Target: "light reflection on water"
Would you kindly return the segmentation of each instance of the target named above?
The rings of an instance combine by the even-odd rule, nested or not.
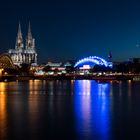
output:
[[[29,80],[29,94],[44,94],[45,92],[46,85],[46,81],[44,79],[43,81],[37,80]]]
[[[140,111],[136,107],[139,103],[140,96],[139,95],[139,91],[140,83],[132,83],[131,81],[114,83],[114,82],[103,83],[99,83],[93,80],[80,80],[62,81],[58,80],[54,81],[49,81],[31,80],[26,82],[0,82],[0,139],[7,137],[20,138],[21,135],[25,133],[24,139],[29,137],[39,139],[36,135],[42,135],[47,138],[49,134],[54,136],[65,135],[66,138],[68,134],[69,135],[73,136],[72,139],[89,139],[87,140],[94,139],[98,140],[102,139],[106,140],[111,139],[112,135],[118,135],[122,136],[121,128],[130,129],[126,124],[127,127],[120,125],[126,121],[119,122],[124,118],[128,118],[124,120],[129,120],[136,117],[138,122],[140,123],[137,117],[140,117]],[[47,134],[45,129],[48,129]],[[120,128],[117,131],[116,128]],[[132,114],[133,111],[134,117]]]
[[[3,139],[7,136],[6,135],[5,130],[7,126],[6,127],[7,123],[7,118],[6,105],[6,96],[7,95],[3,94],[3,91],[0,95],[0,138]]]
[[[77,130],[80,135],[79,135],[81,140],[82,138],[87,139],[92,139],[93,135],[95,138],[96,139],[108,139],[109,127],[109,116],[110,118],[109,109],[109,97],[108,99],[109,93],[109,88],[110,84],[108,83],[98,83],[94,81],[88,80],[76,80],[74,84],[75,86],[75,96],[74,100],[75,106],[74,104],[75,109],[76,125]]]

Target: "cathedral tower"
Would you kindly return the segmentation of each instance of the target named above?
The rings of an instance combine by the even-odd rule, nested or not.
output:
[[[29,21],[28,31],[26,41],[26,49],[34,49],[35,47],[35,41],[33,37],[32,38],[31,27],[30,23]]]
[[[20,22],[19,24],[18,31],[16,41],[15,49],[23,49],[24,45],[23,44],[23,39],[21,29]]]

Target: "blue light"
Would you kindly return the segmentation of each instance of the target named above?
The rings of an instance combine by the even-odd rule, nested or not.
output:
[[[84,58],[76,62],[75,66],[73,67],[76,67],[82,64],[87,62],[91,62],[94,63],[98,65],[102,65],[106,67],[108,66],[108,62],[102,58],[95,56],[90,56],[85,58]]]
[[[74,83],[74,95],[73,93],[74,101],[74,112],[75,122],[76,134],[77,132],[78,139],[82,139],[83,137],[86,139],[92,139],[93,137],[96,139],[100,139],[107,140],[109,139],[110,125],[111,116],[110,111],[110,93],[109,95],[110,89],[110,83],[99,83],[93,80],[75,80]]]

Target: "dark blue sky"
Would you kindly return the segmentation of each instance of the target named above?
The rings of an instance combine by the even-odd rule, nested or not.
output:
[[[28,23],[30,19],[32,30],[33,35],[36,40],[36,50],[37,48],[39,62],[45,62],[49,60],[57,60],[78,59],[86,56],[93,55],[103,56],[104,58],[107,57],[109,51],[111,51],[113,56],[113,60],[126,60],[130,57],[140,57],[140,48],[135,46],[140,43],[140,0],[78,0],[43,0],[45,1],[37,0],[26,0],[22,1],[18,0],[6,0],[1,2],[0,7],[0,52],[6,52],[10,48],[15,48],[15,41],[17,33],[18,22],[20,21],[23,35],[25,37],[27,33]]]

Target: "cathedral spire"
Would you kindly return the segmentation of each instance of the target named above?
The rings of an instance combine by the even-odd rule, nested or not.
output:
[[[28,32],[27,38],[30,39],[32,39],[31,27],[30,22],[29,20]]]
[[[34,47],[34,40],[32,36],[31,27],[30,22],[29,21],[28,31],[26,41],[26,49],[33,49]]]
[[[23,40],[22,35],[20,22],[19,21],[18,31],[16,41],[16,49],[20,49],[23,48]]]
[[[22,38],[21,27],[20,23],[19,21],[18,32],[18,38]]]

